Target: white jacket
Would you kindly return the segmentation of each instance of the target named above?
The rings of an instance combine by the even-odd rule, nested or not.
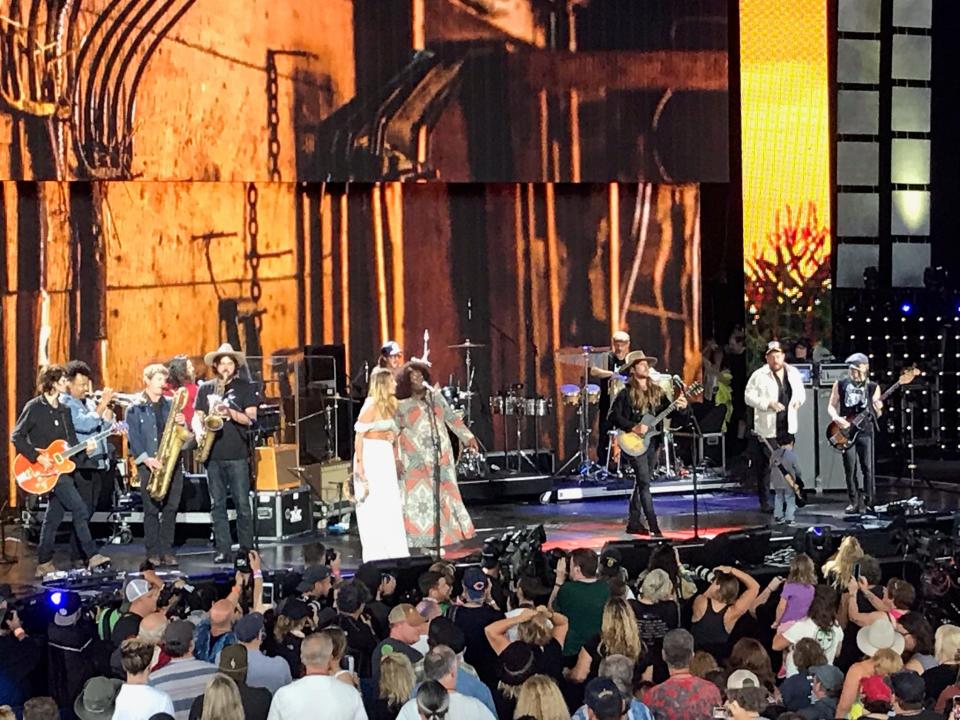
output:
[[[747,383],[744,394],[746,404],[754,409],[754,430],[765,438],[776,438],[776,412],[769,409],[770,403],[777,401],[779,396],[779,385],[768,365],[764,365],[753,373]],[[806,396],[801,375],[797,369],[785,363],[786,378],[792,389],[792,398],[787,410],[788,432],[795,435],[798,430],[798,408],[805,402]]]

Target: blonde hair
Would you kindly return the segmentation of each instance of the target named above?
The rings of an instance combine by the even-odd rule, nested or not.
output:
[[[16,720],[16,715],[11,706],[7,705],[2,705],[0,708],[0,720]]]
[[[941,663],[947,664],[960,662],[960,628],[955,625],[941,625],[935,634],[933,643],[934,647],[933,653]]]
[[[608,600],[603,609],[600,637],[600,649],[602,655],[620,654],[625,656],[634,662],[643,654],[643,647],[635,614],[631,608],[625,600],[617,598]]]
[[[145,383],[150,381],[155,375],[160,374],[164,375],[165,377],[169,377],[169,370],[165,365],[158,363],[153,363],[145,367],[142,374],[142,378]]]
[[[332,647],[331,657],[331,661],[335,660],[338,661],[343,658],[348,646],[347,636],[344,630],[339,627],[334,626],[323,628],[319,633],[325,635],[330,639]]]
[[[666,571],[659,568],[648,571],[641,584],[641,597],[645,600],[655,603],[674,599],[674,588],[673,583]]]
[[[206,687],[204,696],[201,720],[242,720],[245,716],[238,688],[234,680],[222,673],[218,673],[211,678]]]
[[[529,716],[540,720],[569,720],[570,714],[563,697],[557,685],[552,678],[542,674],[538,674],[529,678],[521,685],[518,693],[514,718]]]
[[[714,657],[711,653],[702,650],[695,652],[689,666],[689,671],[691,675],[704,679],[707,673],[719,669],[719,665]]]
[[[874,670],[874,674],[884,676],[890,675],[903,669],[903,661],[901,656],[891,649],[887,648],[883,648],[878,650],[872,657]]]
[[[392,371],[388,368],[377,368],[370,374],[368,397],[373,400],[378,412],[386,418],[391,418],[396,414],[398,403],[395,392],[396,382]]]
[[[520,641],[540,647],[546,646],[552,637],[552,625],[548,615],[549,611],[545,608],[541,606],[531,618],[521,623],[517,626],[518,638]]]
[[[415,682],[415,673],[410,659],[402,653],[394,652],[383,656],[380,661],[380,675],[378,693],[378,697],[386,700],[390,706],[400,706],[410,699]]]
[[[791,561],[787,581],[788,582],[807,585],[817,585],[816,568],[811,558],[805,553],[798,553]]]
[[[846,587],[853,575],[853,567],[865,554],[857,538],[851,534],[843,538],[837,551],[822,567],[822,571],[825,578],[833,582],[833,584],[842,588]]]

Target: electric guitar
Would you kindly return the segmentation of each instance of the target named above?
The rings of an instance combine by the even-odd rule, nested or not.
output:
[[[786,482],[796,496],[796,504],[798,508],[802,508],[807,504],[805,487],[803,481],[792,476],[786,469],[782,461],[778,461],[777,466],[783,475]],[[762,436],[754,430],[753,433],[756,438],[765,445],[771,456],[776,450],[770,440]]]
[[[56,440],[38,454],[38,461],[32,463],[21,454],[17,454],[14,463],[14,475],[17,485],[28,494],[41,495],[50,492],[56,485],[61,475],[71,473],[76,469],[76,465],[70,458],[85,451],[87,443],[91,441],[97,442],[111,435],[126,433],[128,426],[125,422],[115,423],[87,439],[72,446],[62,439]],[[44,469],[39,460],[41,456],[49,458],[52,464],[49,469]]]
[[[632,431],[622,432],[617,439],[617,443],[623,452],[633,457],[643,456],[648,450],[653,439],[662,433],[656,428],[672,411],[682,397],[689,397],[703,392],[703,386],[697,381],[687,386],[679,396],[662,412],[655,417],[648,414],[643,416],[638,424],[646,425],[648,429],[643,435]],[[623,392],[629,392],[626,388]]]
[[[842,428],[836,420],[830,422],[826,431],[826,437],[831,446],[839,452],[844,453],[851,449],[858,436],[862,432],[864,424],[870,420],[873,411],[872,407],[873,403],[872,398],[868,398],[868,403],[866,408],[856,415],[845,418],[849,424],[846,428]],[[880,396],[879,401],[881,402],[903,385],[910,384],[921,372],[915,366],[902,370],[897,382],[892,385]]]

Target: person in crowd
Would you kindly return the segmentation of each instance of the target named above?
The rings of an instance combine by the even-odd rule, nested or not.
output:
[[[708,674],[714,671],[721,670],[715,658],[709,652],[698,650],[694,654],[689,667],[690,673],[696,677],[702,678],[706,679]]]
[[[30,637],[23,627],[17,609],[11,605],[5,603],[0,612],[0,704],[18,707],[32,694],[32,679],[45,662],[45,649],[40,639]]]
[[[330,625],[317,631],[326,635],[330,638],[332,647],[330,661],[330,672],[331,676],[343,682],[349,683],[359,690],[361,689],[360,679],[357,673],[350,669],[351,665],[355,667],[355,661],[352,656],[348,656],[348,639],[346,633],[338,625]]]
[[[389,635],[377,645],[373,652],[371,663],[372,667],[371,675],[374,687],[379,687],[379,679],[380,667],[383,657],[392,653],[401,653],[407,657],[415,669],[422,668],[423,655],[412,646],[420,640],[421,633],[427,630],[427,622],[414,606],[406,603],[401,603],[393,608],[388,615],[389,628]]]
[[[810,705],[810,695],[812,690],[809,678],[809,669],[814,666],[827,664],[826,657],[819,643],[813,638],[803,638],[796,643],[793,648],[793,659],[798,671],[795,675],[784,679],[780,686],[780,692],[783,705],[789,711],[796,712]]]
[[[418,689],[415,700],[418,717],[422,720],[446,720],[450,706],[450,694],[441,683],[432,680],[424,683]]]
[[[890,675],[889,681],[892,691],[893,714],[890,720],[943,720],[943,713],[924,708],[925,685],[921,676],[911,670],[904,670]]]
[[[708,588],[694,599],[691,630],[698,648],[709,651],[720,660],[726,656],[729,637],[739,619],[751,609],[759,593],[759,585],[753,577],[739,569],[724,565],[716,567],[714,579]],[[745,588],[740,592],[741,582]]]
[[[585,698],[590,698],[591,688],[597,688],[596,680],[602,679],[611,680],[623,699],[630,701],[626,705],[626,720],[653,720],[650,710],[639,700],[633,697],[633,680],[635,663],[631,662],[629,658],[621,655],[609,655],[601,661],[598,674],[596,678],[587,683],[585,690]],[[572,715],[572,720],[589,720],[591,708],[585,703]]]
[[[72,706],[74,714],[80,720],[111,720],[115,715],[116,698],[121,684],[119,680],[98,676],[89,679],[85,684],[81,692],[76,698]]]
[[[10,705],[0,705],[0,720],[17,720],[17,716]]]
[[[303,677],[280,689],[274,696],[268,716],[269,720],[311,720],[322,716],[326,720],[366,720],[367,716],[359,691],[350,684],[338,680],[330,674],[330,660],[333,648],[331,639],[322,632],[304,638],[300,646],[301,662],[304,668]],[[318,713],[318,702],[322,702],[322,715]]]
[[[531,717],[540,720],[569,720],[570,714],[563,696],[553,679],[545,675],[537,674],[526,680],[521,686],[518,695],[514,717]]]
[[[225,673],[218,673],[208,681],[204,694],[196,699],[193,704],[190,715],[197,720],[251,720],[255,717],[259,717],[259,707],[255,714],[249,714],[244,705],[240,690],[233,678]]]
[[[242,645],[236,644],[224,648],[219,657],[219,673],[211,678],[203,695],[197,697],[192,704],[190,712],[190,720],[199,720],[212,714],[216,717],[223,717],[222,703],[226,699],[232,699],[232,693],[228,691],[228,686],[224,679],[231,681],[238,694],[239,703],[242,713],[238,716],[247,720],[267,720],[272,698],[270,691],[262,687],[251,687],[248,683],[248,650]]]
[[[903,661],[901,656],[889,649],[882,649],[877,651],[872,659],[873,669],[873,675],[869,674],[858,681],[853,673],[848,672],[844,682],[844,686],[841,692],[840,701],[845,706],[850,702],[849,697],[855,697],[846,715],[854,719],[865,713],[863,702],[863,690],[864,682],[877,679],[885,684],[889,682],[889,677],[893,674],[903,670]],[[856,692],[852,693],[854,687]]]
[[[828,663],[832,663],[841,645],[843,632],[836,620],[837,608],[837,592],[827,585],[817,585],[806,617],[793,623],[775,635],[772,644],[773,650],[787,650],[784,657],[787,678],[797,673],[796,665],[788,648],[794,645],[801,639],[807,637],[816,639],[823,649]]]
[[[944,624],[937,628],[934,637],[935,656],[938,662],[936,666],[927,670],[923,675],[926,691],[926,697],[928,701],[936,701],[948,685],[957,684],[957,680],[960,675],[960,627],[952,624]]]
[[[546,603],[550,594],[550,589],[535,575],[523,574],[516,584],[515,599],[509,603],[510,608],[505,614],[506,619],[520,614],[525,609],[535,609],[538,605]],[[518,626],[513,626],[508,631],[507,637],[511,642],[518,639]]]
[[[672,582],[665,570],[657,568],[646,573],[641,585],[639,598],[632,605],[639,627],[640,637],[645,648],[644,663],[653,666],[653,682],[661,682],[669,676],[662,658],[662,640],[668,631],[679,627],[681,622],[680,607]]]
[[[570,671],[567,676],[570,681],[579,683],[596,676],[602,659],[609,655],[625,655],[635,664],[643,652],[643,648],[636,616],[626,600],[610,598],[604,606],[600,632],[591,638],[581,647],[576,664]]]
[[[369,597],[369,592],[364,584],[354,580],[342,584],[337,594],[336,604],[338,612],[337,625],[347,634],[347,652],[354,660],[356,673],[362,678],[372,678],[371,659],[379,641],[368,617],[364,614],[365,604]]]
[[[168,622],[166,615],[162,612],[158,611],[149,614],[142,618],[137,626],[136,634],[124,637],[114,650],[110,657],[110,670],[112,676],[121,680],[126,678],[127,674],[122,665],[121,645],[123,641],[134,637],[153,647],[153,659],[150,669],[155,670],[169,663],[170,659],[162,649],[162,637]],[[122,629],[118,632],[123,632],[124,623],[118,623],[116,627]]]
[[[845,535],[842,540],[836,552],[824,564],[821,570],[826,582],[834,586],[839,592],[848,587],[849,582],[853,575],[855,565],[863,558],[865,554],[856,536],[852,535]]]
[[[813,701],[811,705],[798,712],[805,720],[832,720],[836,717],[838,700],[844,681],[844,674],[834,666],[828,664],[815,666],[810,668],[811,686],[812,690],[811,697]]]
[[[664,570],[670,579],[676,594],[676,599],[681,605],[697,596],[697,586],[693,579],[685,570],[680,560],[679,552],[676,546],[666,542],[662,542],[655,546],[651,552],[647,567],[640,575],[636,581],[641,586],[648,572],[658,569]]]
[[[23,720],[61,720],[58,708],[55,701],[49,696],[32,697],[24,703],[23,712]]]
[[[724,706],[731,720],[756,720],[767,706],[767,695],[766,690],[762,685],[756,675],[748,670],[740,669],[731,673],[726,682],[725,689],[726,698]]]
[[[467,643],[464,632],[447,617],[440,617],[435,619],[429,624],[428,643],[430,649],[442,645],[450,648],[457,655],[458,667],[456,691],[474,697],[482,702],[495,715],[496,709],[489,684],[484,682],[479,676],[474,666],[467,662],[465,658]],[[496,668],[496,655],[492,666]],[[489,646],[484,637],[483,644]]]
[[[600,631],[604,606],[609,596],[609,585],[598,581],[598,556],[593,550],[581,548],[571,552],[568,558],[561,558],[557,565],[554,591],[551,597],[550,607],[570,619],[570,626],[563,648],[564,655],[576,657],[585,642]]]
[[[863,655],[863,659],[853,665],[848,669],[838,704],[837,710],[844,718],[856,700],[860,679],[875,674],[887,675],[890,670],[902,669],[902,655],[905,643],[903,636],[896,632],[894,625],[886,619],[881,619],[870,626],[860,629],[857,634],[857,644]],[[877,668],[879,663],[883,662],[882,652],[891,652],[900,663],[900,668],[896,667]]]
[[[452,584],[443,572],[429,570],[418,577],[418,586],[423,598],[416,608],[428,622],[434,618],[443,615],[446,611],[450,604],[452,589]]]
[[[614,547],[603,548],[600,555],[598,570],[598,578],[609,585],[611,594],[620,594],[631,600],[636,599],[633,591],[628,584],[629,579],[628,572],[622,563],[622,556],[619,550]]]
[[[759,679],[760,684],[767,692],[770,697],[777,696],[776,677],[772,668],[771,657],[760,641],[752,637],[743,637],[734,644],[728,662],[728,669],[732,671],[741,670],[748,670]]]
[[[514,718],[516,703],[520,688],[525,681],[537,673],[538,668],[536,648],[532,645],[525,642],[515,642],[509,644],[498,656],[498,683],[494,692],[494,700],[497,710],[497,718]]]
[[[689,668],[694,652],[694,636],[684,628],[669,631],[663,640],[663,656],[668,668],[669,678],[663,682],[649,689],[644,696],[644,702],[658,720],[695,720],[711,717],[713,708],[721,704],[721,693],[714,684],[691,674]]]
[[[193,637],[194,629],[191,623],[184,621],[175,621],[168,624],[163,636],[163,647],[171,659],[169,664],[151,674],[148,680],[150,686],[169,695],[174,705],[174,717],[178,720],[188,720],[191,706],[194,699],[204,692],[207,682],[217,671],[217,667],[211,663],[193,658],[194,641]]]
[[[372,621],[374,629],[378,637],[385,637],[389,632],[389,623],[388,618],[393,602],[391,602],[393,596],[396,592],[397,584],[396,578],[391,574],[382,572],[377,564],[369,562],[361,565],[354,576],[354,580],[363,583],[369,592],[371,598],[366,604],[366,611]]]
[[[332,606],[330,599],[332,592],[334,578],[330,566],[320,564],[307,566],[296,589],[302,600],[309,605],[315,621],[324,609]]]
[[[898,634],[904,637],[905,645],[904,651],[905,663],[904,668],[916,672],[921,675],[938,664],[934,651],[934,632],[929,622],[921,612],[912,611],[901,616],[895,625]]]
[[[274,695],[278,689],[292,682],[292,674],[288,663],[281,657],[269,657],[263,653],[261,649],[265,636],[264,616],[257,611],[240,617],[234,625],[234,634],[239,644],[247,649],[247,671],[246,682],[250,687],[267,689]]]
[[[122,668],[127,678],[116,696],[116,701],[113,716],[114,720],[147,720],[157,713],[165,713],[173,715],[175,711],[172,700],[168,694],[149,685],[152,663],[154,659],[154,646],[138,638],[124,640],[120,648]]]
[[[851,578],[847,585],[848,595],[848,604],[847,613],[849,620],[861,628],[869,625],[878,620],[886,618],[895,623],[901,617],[909,612],[916,598],[916,593],[912,584],[905,580],[897,578],[890,579],[884,589],[882,597],[878,597],[868,585],[868,581],[864,579],[858,580]],[[872,607],[870,612],[861,612],[856,602],[856,597],[858,589],[864,595]]]
[[[268,652],[271,656],[282,657],[287,663],[293,678],[303,677],[303,671],[300,661],[301,654],[300,647],[311,625],[311,612],[309,606],[298,598],[287,598],[281,607],[277,616]]]
[[[465,659],[476,671],[480,679],[488,685],[494,684],[496,679],[496,654],[487,640],[484,629],[492,623],[504,619],[504,613],[493,607],[490,594],[492,585],[489,577],[478,567],[468,567],[464,573],[462,581],[463,590],[461,604],[451,605],[446,614],[463,633],[466,644]]]
[[[371,710],[371,720],[395,720],[403,705],[412,696],[416,680],[413,665],[407,656],[399,652],[386,654],[380,661],[380,671],[376,699]]]
[[[61,593],[61,600],[47,628],[47,664],[49,693],[61,708],[70,708],[89,678],[104,674],[107,670],[97,639],[96,625],[83,610],[81,596],[75,592],[70,591]]]
[[[817,581],[815,565],[807,553],[798,553],[791,561],[786,581],[783,586],[775,617],[774,627],[800,620],[806,617],[814,596],[814,592]]]
[[[797,506],[797,497],[795,489],[797,483],[802,481],[799,459],[794,449],[795,437],[789,433],[779,433],[776,438],[776,448],[771,454],[767,462],[768,466],[768,472],[769,492],[773,500],[773,523],[790,526],[794,525]],[[791,479],[787,479],[788,474]]]
[[[214,662],[223,649],[237,642],[236,636],[233,630],[233,623],[239,616],[241,612],[239,605],[240,592],[238,588],[226,598],[215,602],[211,607],[209,612],[198,625],[195,632],[194,656],[198,659],[208,662]]]
[[[549,675],[559,682],[562,678],[562,670],[564,666],[563,646],[570,624],[564,615],[541,606],[537,609],[525,608],[518,615],[495,622],[485,628],[486,637],[501,663],[505,654],[515,645],[527,646],[534,657],[534,669],[537,673]],[[511,642],[508,635],[512,629],[517,629],[517,640]]]
[[[868,718],[872,720],[887,720],[892,710],[892,691],[890,687],[881,676],[876,675],[863,678],[860,683],[859,698],[862,709],[861,718]]]
[[[846,632],[850,625],[850,620],[848,616],[850,594],[848,590],[849,583],[842,586],[842,593],[837,616],[838,622],[845,631],[844,640],[839,654],[833,663],[844,671],[861,658],[861,654],[856,641],[856,626],[852,632]],[[860,566],[860,577],[864,579],[874,595],[882,596],[884,589],[882,582],[883,578],[883,573],[879,562],[875,557],[865,554],[857,561]],[[868,613],[873,611],[873,607],[865,594],[859,591],[859,587],[856,596],[856,603],[858,610],[862,613]]]
[[[440,683],[449,693],[449,714],[451,718],[470,720],[494,720],[495,716],[477,699],[456,691],[456,678],[458,671],[457,657],[450,648],[441,645],[430,650],[424,659],[424,675],[426,681],[434,680]],[[419,720],[417,701],[413,699],[404,704],[398,715],[398,720]]]

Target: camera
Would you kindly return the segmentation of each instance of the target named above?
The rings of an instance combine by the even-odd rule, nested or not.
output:
[[[235,571],[240,573],[249,574],[251,570],[249,558],[249,550],[242,548],[237,552],[234,564]]]
[[[324,564],[329,566],[337,559],[339,555],[337,551],[333,548],[327,548],[325,551],[324,560]]]

